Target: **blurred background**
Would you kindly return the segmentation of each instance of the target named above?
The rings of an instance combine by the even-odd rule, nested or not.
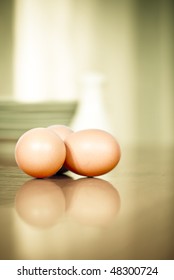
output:
[[[95,117],[87,113],[90,106],[94,105],[93,111],[102,116],[107,116],[107,122],[112,128],[114,134],[123,146],[142,145],[159,145],[169,146],[173,144],[174,136],[174,91],[173,75],[174,71],[174,19],[173,14],[174,2],[170,0],[74,0],[0,0],[0,119],[0,138],[4,140],[9,137],[14,138],[19,135],[14,133],[18,129],[18,125],[23,121],[22,127],[19,134],[30,127],[40,125],[40,120],[45,120],[47,125],[61,122],[69,126],[76,111],[76,106],[81,102],[86,103],[86,116],[90,125]],[[28,112],[27,116],[23,118],[23,114]],[[66,111],[70,112],[66,119]],[[84,97],[89,93],[88,100]],[[14,137],[9,131],[13,130]],[[95,107],[99,103],[101,108]],[[65,113],[62,118],[60,112]],[[33,118],[30,123],[31,114]]]

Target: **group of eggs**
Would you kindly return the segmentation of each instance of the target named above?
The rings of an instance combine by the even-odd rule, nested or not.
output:
[[[36,178],[42,178],[49,177],[58,173],[63,173],[69,170],[79,175],[91,177],[102,175],[112,170],[119,162],[121,154],[119,145],[116,139],[109,133],[100,129],[87,129],[73,132],[72,129],[64,125],[53,125],[46,128],[33,128],[24,133],[17,141],[15,149],[15,156],[16,162],[19,168],[29,175]]]

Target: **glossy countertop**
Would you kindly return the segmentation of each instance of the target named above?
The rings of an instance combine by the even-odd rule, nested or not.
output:
[[[96,178],[88,178],[79,176],[69,172],[63,175],[59,175],[44,179],[34,179],[23,173],[17,166],[12,156],[0,160],[0,259],[118,259],[174,259],[174,149],[167,147],[145,147],[139,148],[123,149],[121,161],[116,168],[107,174]]]

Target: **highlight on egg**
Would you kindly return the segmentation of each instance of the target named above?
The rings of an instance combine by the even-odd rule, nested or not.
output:
[[[15,151],[15,157],[18,167],[22,170],[27,174],[33,177],[40,178],[48,177],[53,175],[60,170],[64,163],[66,155],[66,149],[63,140],[57,135],[51,131],[47,128],[33,128],[24,133],[19,139],[16,144]]]
[[[90,176],[88,177],[98,176],[102,175],[112,170],[117,165],[119,161],[121,156],[121,152],[120,147],[116,139],[109,133],[105,131],[98,129],[87,129],[75,132],[69,135],[65,141],[66,151],[66,155],[65,164],[66,168],[75,173],[84,176]]]

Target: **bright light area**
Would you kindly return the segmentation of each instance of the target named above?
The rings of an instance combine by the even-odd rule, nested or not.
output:
[[[70,28],[70,2],[66,1],[24,0],[16,0],[15,13],[15,29],[14,72],[14,95],[16,100],[21,101],[35,102],[47,100],[69,100],[74,99],[75,85],[75,70],[72,54],[67,34]]]
[[[70,102],[75,100],[79,101],[80,106],[77,112],[77,118],[72,121],[76,127],[96,126],[107,127],[111,124],[111,129],[121,142],[127,144],[156,144],[156,142],[167,144],[173,144],[173,63],[172,65],[173,49],[172,35],[173,29],[171,7],[168,0],[155,4],[145,1],[141,4],[132,0],[128,1],[109,1],[91,0],[87,1],[65,0],[15,0],[14,23],[14,78],[13,95],[14,99],[21,102],[64,101]],[[88,73],[92,74],[97,72],[105,77],[107,85],[102,88],[100,86],[90,87],[91,81],[81,83],[81,78]],[[147,5],[145,10],[143,5]]]

